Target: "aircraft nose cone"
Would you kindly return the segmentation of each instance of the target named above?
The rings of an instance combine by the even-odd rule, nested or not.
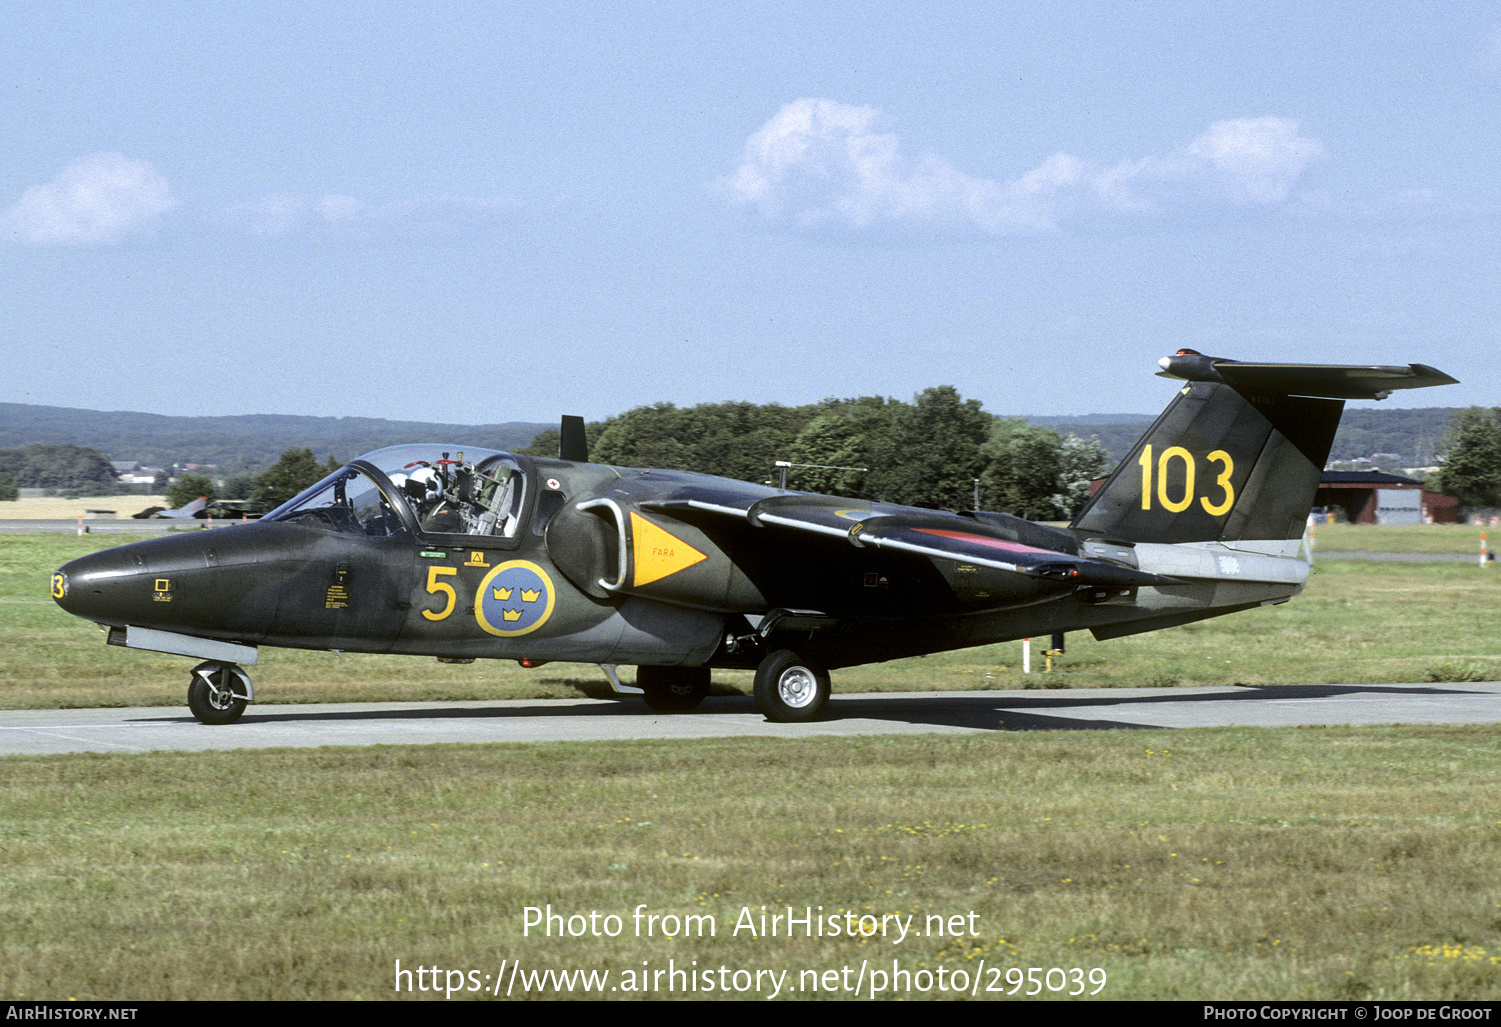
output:
[[[54,601],[68,613],[103,623],[109,622],[119,615],[122,600],[128,592],[128,584],[138,580],[145,571],[138,561],[122,550],[108,550],[75,559],[53,572],[48,588]]]
[[[48,586],[54,601],[66,612],[108,627],[133,627],[244,638],[263,634],[275,614],[280,593],[278,579],[267,580],[262,560],[268,547],[275,551],[274,526],[268,526],[273,540],[267,543],[268,531],[252,526],[208,532],[194,532],[131,543],[83,556],[56,569]]]

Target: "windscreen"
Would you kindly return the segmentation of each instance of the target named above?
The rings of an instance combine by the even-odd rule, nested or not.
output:
[[[401,519],[394,507],[404,508],[423,534],[515,538],[520,534],[528,479],[520,460],[508,453],[480,448],[423,444],[392,447],[367,454],[269,514],[265,518],[370,534],[389,534],[400,530]],[[383,473],[372,475],[359,469],[361,465],[372,465]]]
[[[353,465],[335,472],[266,516],[263,520],[299,524],[334,531],[373,536],[389,536],[402,530],[402,522],[391,501],[370,476]]]

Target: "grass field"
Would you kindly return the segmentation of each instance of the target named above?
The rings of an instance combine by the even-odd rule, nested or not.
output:
[[[988,998],[1037,988],[1045,999],[1078,990],[1110,999],[1501,999],[1501,749],[1491,727],[1038,732],[879,738],[356,748],[0,758],[0,999],[396,998],[398,959],[414,998],[486,997],[498,978],[517,997],[589,996],[530,976],[543,971],[608,971],[606,997],[659,996],[694,985],[702,997],[838,997],[955,998],[959,980]],[[1334,681],[1482,680],[1501,677],[1496,611],[1501,572],[1459,563],[1391,564],[1321,557],[1306,594],[1284,606],[1098,645],[1075,635],[1059,672],[1020,676],[1016,644],[840,672],[839,690]],[[70,556],[115,542],[99,536],[0,536],[0,686],[9,707],[181,703],[190,661],[104,646],[96,630],[59,612],[46,596],[47,572]],[[255,677],[267,701],[569,695],[598,688],[593,667],[445,666],[426,660],[267,651]],[[884,926],[886,936],[760,937],[761,910]],[[563,916],[550,937],[525,927],[528,906]],[[688,916],[713,916],[714,937],[684,936]],[[744,678],[726,674],[719,687],[745,690]],[[637,937],[636,909],[655,928]]]
[[[729,984],[731,997],[770,997],[772,979],[751,991],[754,971],[786,972],[782,995],[847,997],[860,968],[898,971],[878,997],[950,997],[937,978],[1008,991],[1007,970],[1037,968],[1064,991],[1094,991],[1090,971],[1104,971],[1103,999],[1501,999],[1501,752],[1489,727],[999,733],[988,736],[408,747],[3,759],[0,998],[395,998],[395,968],[440,968],[460,999],[520,971],[610,971],[605,989],[644,983],[626,974],[697,966]],[[914,918],[904,941],[890,918],[873,937],[760,936],[761,907],[772,913]],[[550,937],[525,927],[528,906],[562,916]],[[712,915],[715,935],[702,937],[682,934],[686,917]],[[646,979],[648,998],[666,994],[667,977]]]
[[[1501,527],[1484,528],[1472,525],[1429,525],[1395,526],[1331,524],[1314,528],[1315,552],[1350,552],[1354,551],[1439,554],[1446,553],[1461,554],[1478,558],[1482,533],[1486,534],[1487,543],[1494,549],[1501,544]]]

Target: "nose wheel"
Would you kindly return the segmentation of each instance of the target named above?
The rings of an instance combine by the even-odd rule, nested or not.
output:
[[[208,725],[221,725],[233,723],[241,716],[248,702],[253,701],[253,688],[247,673],[239,665],[208,661],[194,667],[188,690],[188,705],[190,710],[201,723]]]

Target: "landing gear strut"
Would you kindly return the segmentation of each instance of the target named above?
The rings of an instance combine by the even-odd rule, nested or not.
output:
[[[776,722],[806,722],[816,720],[824,711],[831,693],[830,677],[821,667],[789,650],[777,650],[763,659],[755,673],[754,692],[758,708],[768,720]]]
[[[247,673],[236,664],[208,660],[193,669],[188,692],[188,707],[199,721],[207,725],[221,725],[233,723],[241,716],[248,702],[253,700],[253,688]]]
[[[705,667],[681,667],[639,666],[637,670],[636,685],[642,689],[644,701],[654,710],[665,712],[683,712],[696,708],[709,693],[710,683],[710,669]]]

